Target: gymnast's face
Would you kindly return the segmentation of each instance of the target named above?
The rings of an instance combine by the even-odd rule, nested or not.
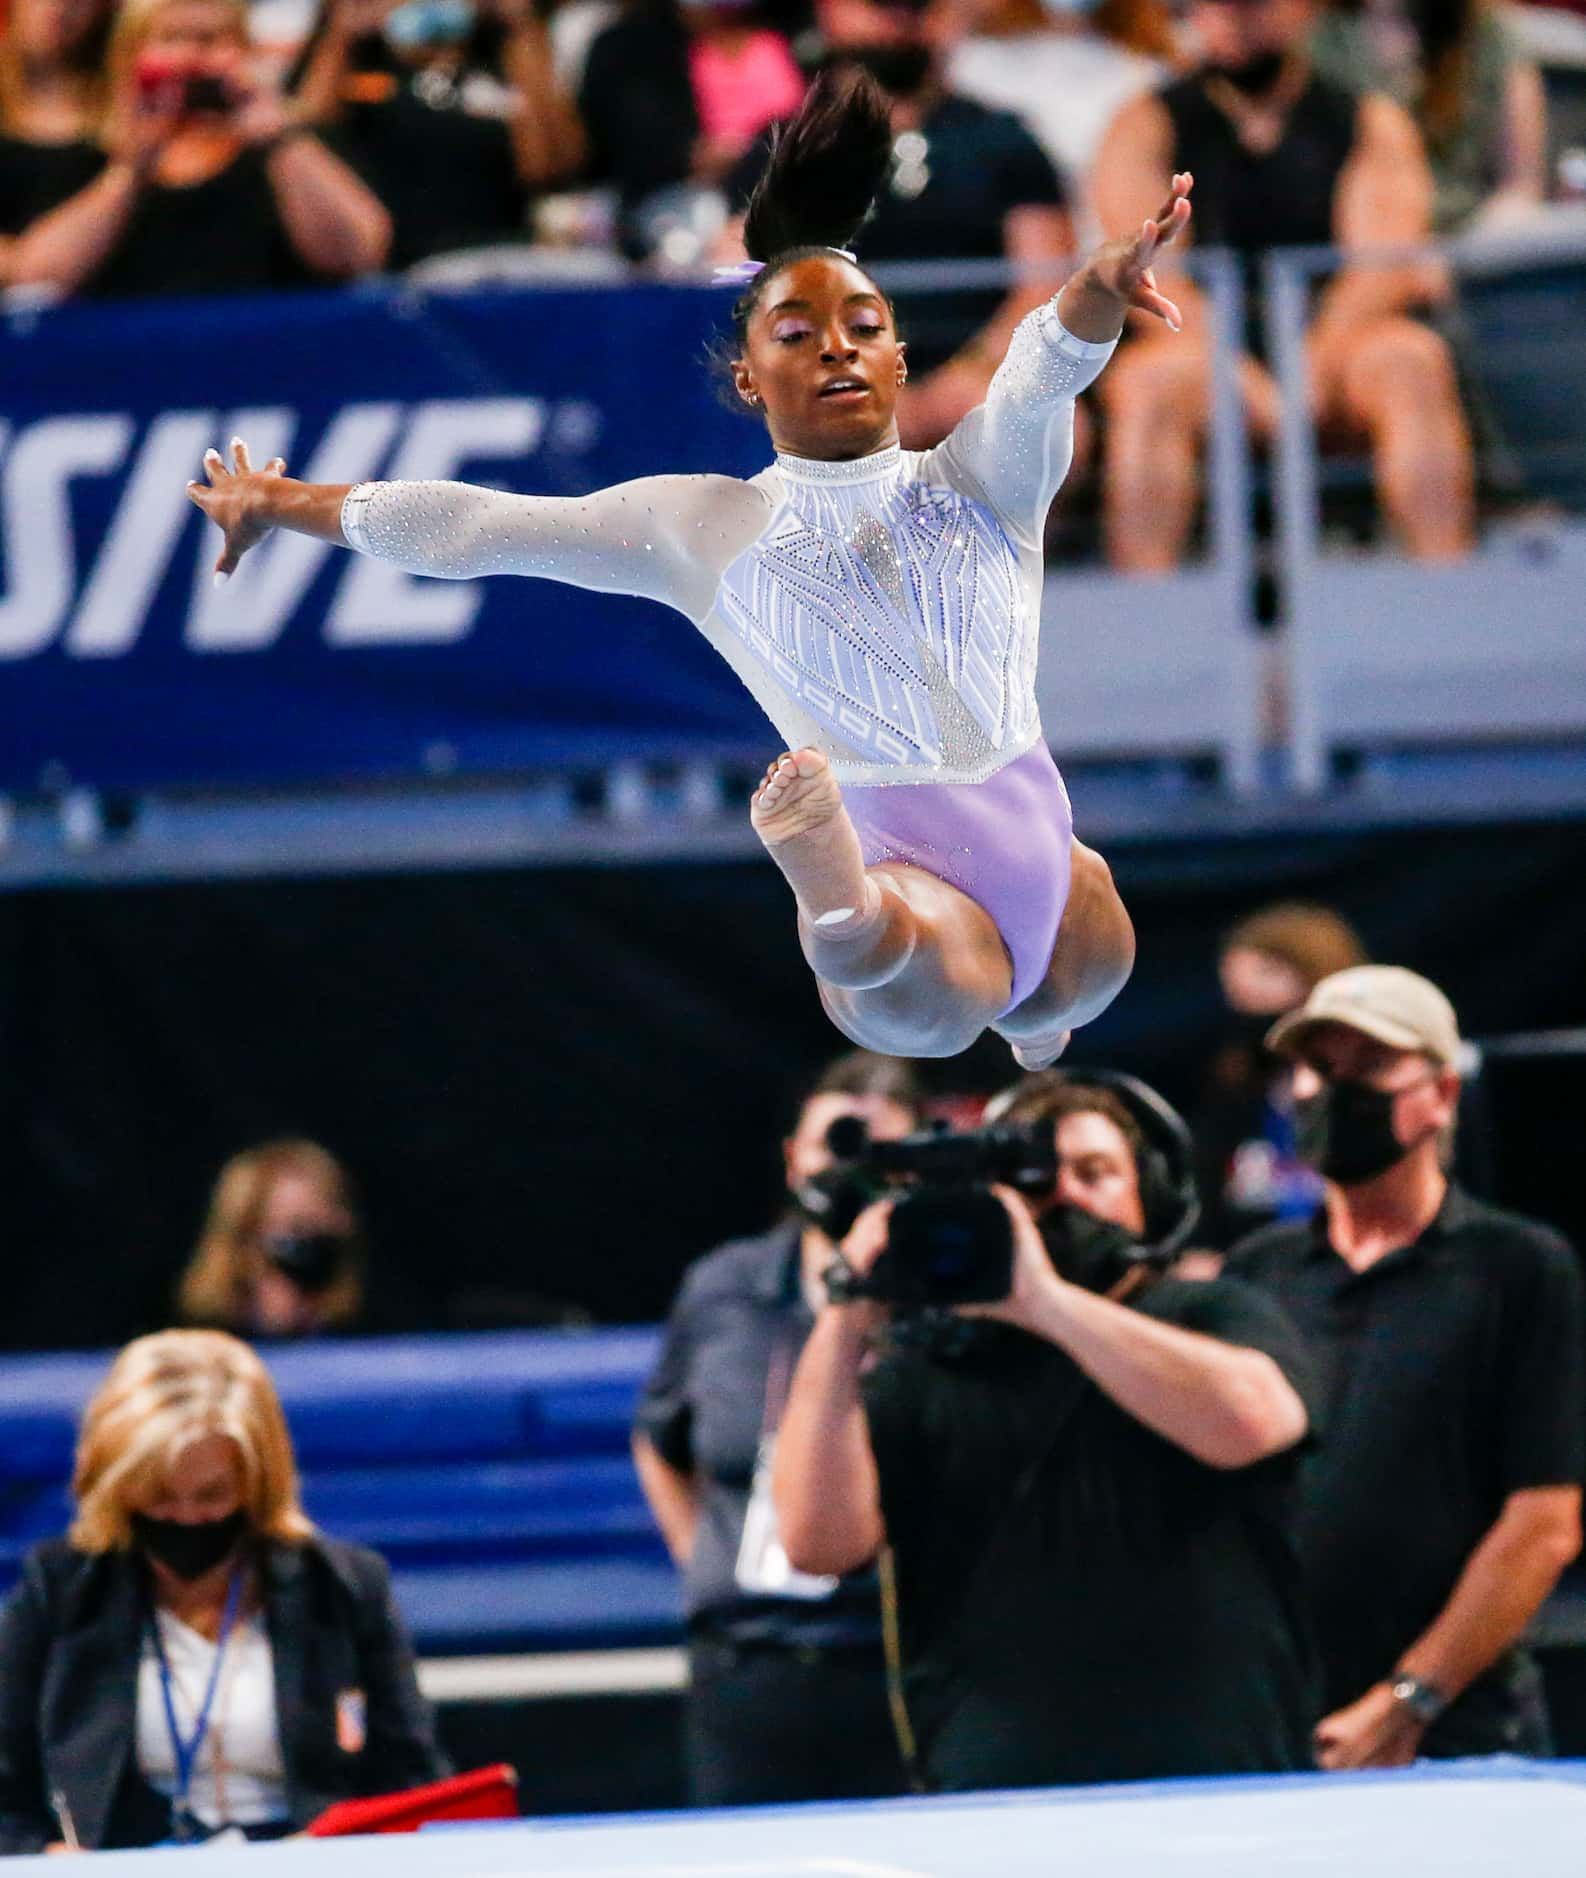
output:
[[[894,406],[907,369],[889,304],[862,270],[838,256],[815,255],[779,268],[764,285],[750,318],[743,355],[734,365],[734,382],[744,402],[763,410],[773,442],[780,451],[831,461],[860,457],[897,441]]]

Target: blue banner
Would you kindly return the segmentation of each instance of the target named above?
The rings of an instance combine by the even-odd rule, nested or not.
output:
[[[249,556],[235,580],[216,591],[210,573],[220,538],[184,495],[206,446],[243,434],[257,463],[284,454],[292,475],[336,484],[378,477],[460,477],[520,491],[573,494],[651,472],[753,473],[770,459],[764,430],[721,404],[703,354],[726,320],[720,291],[660,286],[425,294],[385,285],[337,294],[57,309],[0,327],[0,789],[321,782],[605,761],[621,753],[767,752],[775,736],[732,675],[684,619],[652,604],[509,577],[462,583],[422,580],[306,538],[279,535]]]

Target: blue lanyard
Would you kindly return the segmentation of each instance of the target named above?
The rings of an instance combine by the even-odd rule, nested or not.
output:
[[[215,1660],[191,1738],[184,1738],[176,1714],[173,1694],[174,1680],[160,1633],[157,1612],[151,1618],[151,1630],[158,1661],[165,1714],[174,1756],[177,1781],[175,1808],[180,1813],[187,1811],[186,1803],[198,1756],[207,1733],[227,1646],[240,1606],[244,1574],[240,1568],[233,1576],[229,1587],[216,1646]]]

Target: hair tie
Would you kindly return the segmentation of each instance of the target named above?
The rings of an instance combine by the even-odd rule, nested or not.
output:
[[[746,286],[765,268],[766,263],[757,260],[748,259],[731,265],[718,265],[713,269],[712,285]],[[827,250],[857,266],[857,257],[854,252],[845,248],[832,246]]]

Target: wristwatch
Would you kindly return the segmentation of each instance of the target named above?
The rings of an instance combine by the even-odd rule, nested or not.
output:
[[[1430,1727],[1442,1716],[1449,1706],[1449,1700],[1436,1685],[1406,1672],[1398,1672],[1390,1682],[1390,1692],[1394,1701],[1402,1706],[1424,1727]]]

